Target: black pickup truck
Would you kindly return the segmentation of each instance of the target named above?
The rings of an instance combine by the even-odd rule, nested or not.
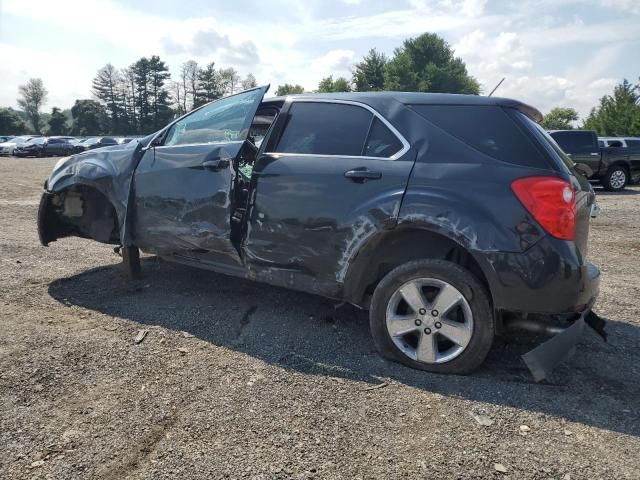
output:
[[[639,182],[640,178],[640,147],[622,148],[610,147],[599,148],[596,132],[587,130],[560,130],[548,132],[576,165],[585,165],[589,168],[581,170],[588,172],[588,179],[601,182],[605,189],[609,191],[619,191],[624,189],[627,184]]]

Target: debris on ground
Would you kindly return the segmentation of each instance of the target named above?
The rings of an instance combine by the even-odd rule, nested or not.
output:
[[[148,330],[144,329],[143,329],[139,331],[134,340],[135,345],[136,344],[139,344],[144,340],[148,333]]]
[[[477,423],[483,426],[490,426],[494,424],[496,422],[486,415],[471,413],[471,416],[475,419]]]

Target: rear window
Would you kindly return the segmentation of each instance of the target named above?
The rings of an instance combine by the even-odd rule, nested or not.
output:
[[[594,149],[594,138],[592,132],[586,132],[576,131],[574,132],[552,132],[551,135],[554,139],[566,153],[573,153],[588,152]],[[611,142],[609,142],[609,146],[611,146]]]
[[[431,123],[467,145],[489,156],[501,161],[521,165],[539,167],[547,167],[547,162],[544,156],[529,137],[521,130],[513,119],[500,106],[434,105],[413,105],[412,108]]]
[[[365,144],[364,156],[375,157],[388,158],[399,152],[403,146],[401,142],[398,138],[380,119],[376,117],[373,122],[366,145]]]

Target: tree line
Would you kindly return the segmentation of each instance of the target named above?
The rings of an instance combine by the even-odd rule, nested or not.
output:
[[[250,73],[243,79],[234,68],[216,68],[215,61],[202,66],[193,60],[186,61],[180,67],[176,78],[172,78],[167,64],[156,55],[141,58],[126,68],[119,69],[108,63],[98,71],[92,82],[92,99],[77,99],[69,111],[53,107],[51,113],[42,114],[41,109],[46,104],[48,93],[40,79],[31,79],[19,89],[18,104],[23,111],[0,107],[0,133],[46,132],[51,135],[71,134],[76,135],[90,135],[105,134],[120,135],[147,134],[158,130],[174,118],[213,100],[257,86],[256,78]],[[480,94],[480,84],[468,71],[463,60],[456,56],[450,45],[436,34],[426,33],[414,38],[407,39],[389,57],[373,48],[351,68],[351,78],[326,76],[319,82],[316,92],[380,91],[385,90],[450,93]],[[597,130],[599,135],[640,135],[640,83],[634,85],[626,80],[616,87],[612,95],[604,95],[582,124],[582,128]],[[557,107],[544,116],[542,124],[546,129],[570,129],[578,121],[578,113],[574,108]],[[275,93],[281,95],[304,93],[302,85],[285,83],[278,86]]]
[[[597,106],[593,107],[588,115],[578,128],[589,130],[594,130],[600,136],[640,136],[640,77],[639,82],[635,85],[625,79],[619,84],[615,86],[612,94],[601,97]],[[543,127],[549,130],[556,130],[573,129],[575,124],[578,120],[578,113],[575,109],[568,107],[555,107],[543,119],[541,123]]]

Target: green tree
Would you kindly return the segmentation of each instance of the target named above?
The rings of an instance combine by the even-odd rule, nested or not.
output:
[[[19,135],[27,132],[27,127],[23,120],[20,118],[12,108],[0,108],[0,131],[4,134]]]
[[[600,135],[605,136],[640,136],[640,84],[634,85],[625,79],[621,84],[617,85],[614,89],[613,95],[606,95],[601,98],[598,106],[593,108],[584,123],[582,128],[594,130]]]
[[[215,62],[211,62],[203,68],[199,69],[198,75],[197,102],[196,106],[198,106],[210,102],[219,98],[224,94],[218,71],[215,68]]]
[[[465,63],[459,58],[454,56],[454,52],[448,43],[436,34],[426,33],[416,38],[405,40],[402,47],[396,49],[393,57],[388,63],[385,70],[385,90],[475,94],[479,94],[480,89],[477,80],[468,74]]]
[[[332,75],[324,78],[320,81],[317,92],[321,93],[342,92],[347,92],[351,91],[351,87],[347,79],[343,77],[339,77],[334,80]]]
[[[151,105],[152,119],[151,128],[148,133],[158,130],[171,120],[173,114],[171,107],[171,99],[166,83],[170,78],[168,66],[157,56],[153,56],[149,59],[150,75],[150,84],[149,89],[151,93]]]
[[[48,93],[43,84],[42,80],[38,78],[31,78],[26,84],[19,87],[19,93],[21,97],[18,100],[18,104],[25,112],[35,132],[40,134],[41,124],[41,119],[40,108],[46,103]]]
[[[122,93],[119,88],[121,81],[121,74],[112,64],[108,63],[99,70],[92,82],[92,93],[105,105],[107,113],[111,121],[110,133],[124,133],[121,128],[124,113],[122,107],[121,97]]]
[[[48,121],[48,135],[63,135],[67,133],[67,118],[65,114],[57,107],[52,107],[51,115]]]
[[[135,122],[137,126],[137,132],[143,134],[150,133],[162,127],[172,118],[171,99],[168,89],[167,81],[170,77],[167,65],[157,56],[152,56],[148,58],[144,57],[135,62],[129,69],[132,77],[132,92],[135,99],[134,106]]]
[[[549,113],[545,115],[541,123],[542,127],[548,130],[565,130],[574,128],[572,122],[577,121],[578,119],[578,112],[572,108],[557,107],[552,109]]]
[[[149,59],[143,57],[129,67],[133,78],[133,88],[135,100],[135,114],[137,129],[137,133],[144,133],[150,131],[152,122],[151,115],[151,101],[149,88],[150,84],[150,70]]]
[[[371,49],[364,57],[361,62],[354,64],[352,81],[356,91],[379,91],[384,89],[384,76],[385,70],[388,60],[384,53],[380,53],[375,49]]]
[[[294,85],[286,83],[277,87],[275,94],[278,96],[283,96],[296,94],[300,94],[304,93],[304,89],[301,85],[297,84]]]
[[[89,99],[83,99],[77,100],[71,110],[73,119],[72,128],[72,133],[76,135],[88,135],[86,136],[98,135],[104,132],[105,126],[110,122],[104,106],[97,101]]]

